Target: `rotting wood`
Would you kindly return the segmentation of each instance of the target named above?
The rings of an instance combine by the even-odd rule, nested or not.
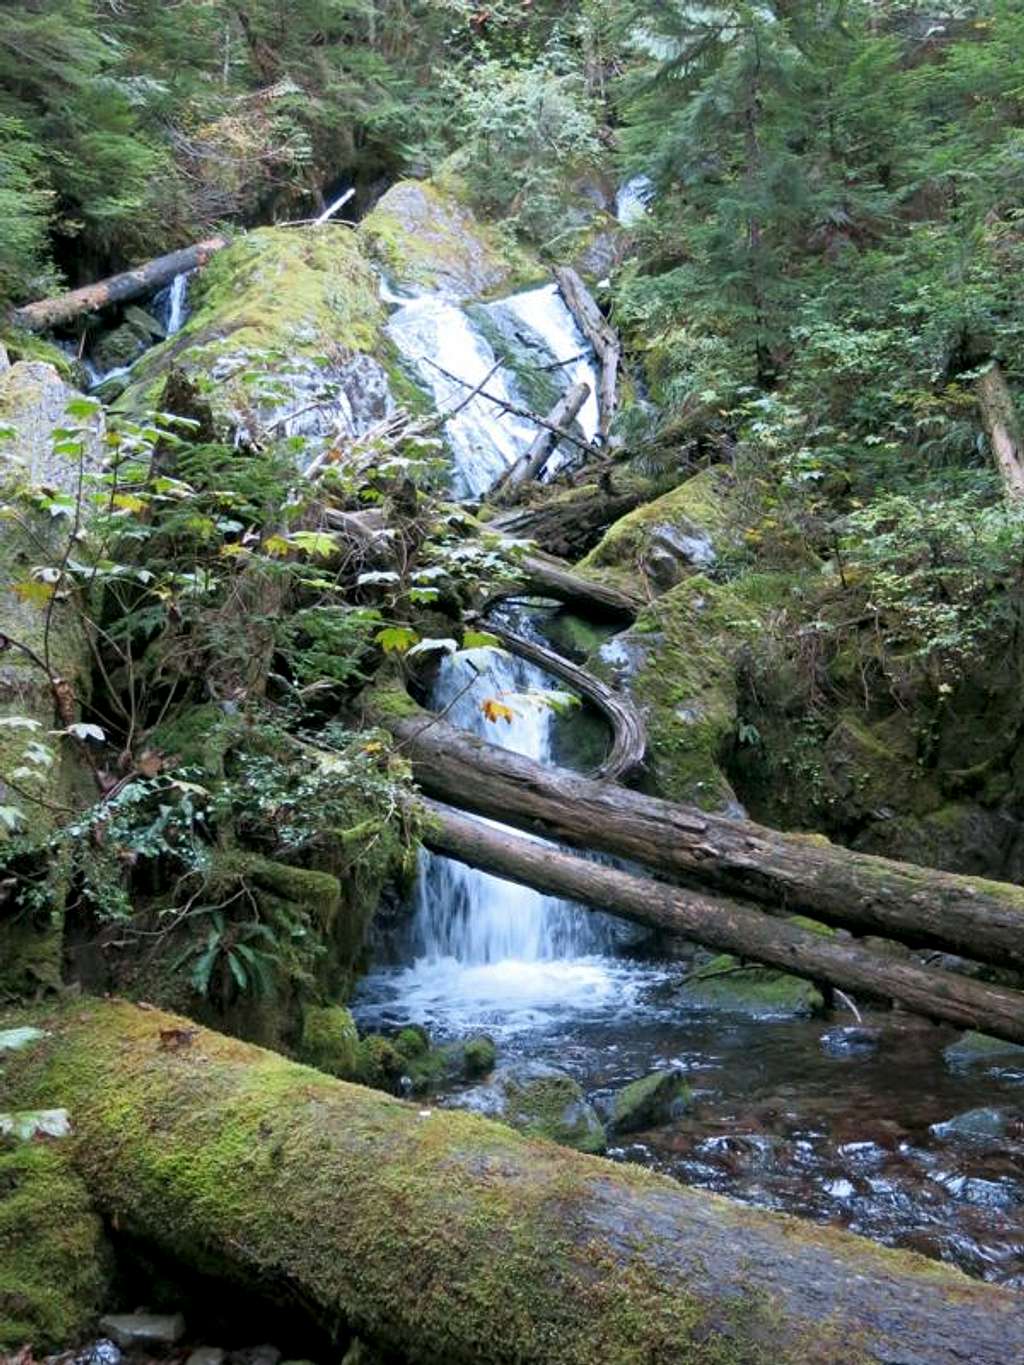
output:
[[[599,433],[606,443],[618,406],[618,372],[621,359],[621,345],[617,333],[604,316],[578,273],[570,267],[556,267],[554,273],[558,286],[566,305],[597,355],[601,369],[598,391]]]
[[[1019,1296],[908,1252],[885,1249],[847,1232],[749,1207],[627,1164],[612,1163],[529,1138],[477,1115],[402,1101],[330,1077],[156,1009],[85,997],[70,1002],[41,1021],[50,1032],[19,1064],[17,1104],[68,1109],[75,1130],[67,1148],[97,1207],[110,1221],[204,1272],[212,1265],[336,1331],[342,1325],[416,1365],[638,1365],[760,1365],[857,1365],[913,1359],[916,1365],[1003,1365],[1024,1357],[1024,1322]]]
[[[526,452],[499,477],[488,496],[488,500],[499,503],[514,499],[523,485],[539,478],[557,443],[556,431],[570,428],[590,395],[590,388],[586,383],[571,385],[547,415],[546,425],[542,427]]]
[[[151,260],[135,268],[70,292],[28,304],[14,311],[11,316],[12,324],[37,333],[63,325],[84,314],[94,312],[111,304],[125,302],[165,285],[178,275],[195,269],[205,264],[213,254],[228,245],[228,239],[218,236]]]

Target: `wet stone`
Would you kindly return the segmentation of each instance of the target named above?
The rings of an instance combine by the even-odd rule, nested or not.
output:
[[[222,1348],[203,1346],[194,1350],[187,1358],[186,1365],[223,1365],[226,1358],[226,1353]]]
[[[0,1052],[20,1050],[45,1037],[45,1031],[29,1026],[0,1031]]]
[[[838,1058],[862,1057],[872,1055],[878,1051],[880,1040],[879,1031],[861,1026],[840,1026],[828,1030],[822,1034],[819,1041],[822,1049],[827,1055]]]
[[[9,1135],[21,1141],[29,1141],[40,1137],[59,1138],[70,1136],[72,1131],[69,1115],[66,1109],[23,1111],[9,1114],[0,1114],[0,1135]]]
[[[100,1339],[90,1345],[77,1355],[74,1360],[74,1365],[121,1365],[122,1357],[121,1349],[114,1341],[107,1339]]]
[[[155,1349],[172,1347],[184,1336],[186,1328],[185,1320],[181,1314],[167,1315],[163,1314],[134,1313],[108,1315],[100,1319],[100,1327],[117,1345],[126,1350],[137,1348]]]
[[[930,1131],[937,1137],[943,1140],[967,1139],[980,1140],[989,1140],[1002,1138],[1006,1135],[1009,1124],[1008,1116],[999,1109],[988,1107],[971,1110],[955,1116],[946,1121],[931,1125]]]

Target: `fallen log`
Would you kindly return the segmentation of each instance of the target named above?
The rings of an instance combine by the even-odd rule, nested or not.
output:
[[[1007,499],[1014,501],[1024,498],[1024,454],[1015,405],[999,363],[994,361],[976,381],[975,388],[984,427],[990,443]]]
[[[438,719],[426,727],[420,717],[381,717],[400,741],[427,795],[577,847],[610,852],[687,883],[707,886],[790,913],[802,912],[829,923],[923,947],[941,948],[974,960],[1024,968],[1024,888],[940,871],[852,851],[814,835],[784,834],[751,822],[707,813],[539,763],[491,745]]]
[[[674,933],[707,946],[839,988],[891,999],[918,1015],[1017,1042],[1024,1042],[1024,994],[950,972],[927,968],[885,956],[845,940],[837,940],[739,904],[620,871],[489,825],[438,803],[425,799],[424,843],[434,851],[500,877],[621,916],[637,924]]]
[[[149,261],[133,269],[67,293],[28,304],[14,311],[10,319],[14,325],[36,332],[43,331],[66,324],[78,316],[98,310],[108,305],[128,301],[144,293],[161,288],[177,275],[200,267],[217,251],[227,245],[227,238],[218,236]]]
[[[618,405],[618,370],[621,358],[621,345],[615,331],[604,317],[579,274],[570,267],[556,267],[554,273],[561,293],[567,307],[593,348],[601,364],[598,400],[600,418],[599,432],[603,440],[607,440]]]
[[[514,497],[522,485],[538,479],[557,442],[556,430],[570,428],[590,395],[590,388],[586,383],[571,385],[547,416],[546,426],[541,428],[529,448],[496,482],[487,499],[499,503]]]
[[[336,1333],[341,1324],[411,1363],[461,1365],[745,1365],[864,1365],[913,1360],[915,1365],[1003,1365],[1024,1355],[1024,1321],[1019,1297],[911,1253],[883,1249],[854,1235],[745,1206],[627,1165],[618,1165],[534,1140],[473,1114],[410,1104],[330,1077],[162,1012],[115,1001],[77,1000],[43,1021],[51,1035],[18,1058],[16,1103],[69,1109],[73,1129],[70,1152],[98,1207],[112,1222],[209,1274],[212,1267],[315,1318]]]
[[[594,675],[548,647],[520,635],[492,620],[487,620],[486,630],[497,638],[510,652],[528,660],[568,684],[574,692],[587,700],[605,716],[612,733],[612,743],[602,765],[591,775],[608,780],[617,780],[635,770],[643,760],[646,744],[646,728],[639,712],[628,697],[613,690]]]
[[[546,553],[573,562],[578,561],[596,544],[607,527],[640,505],[642,498],[638,493],[606,493],[603,489],[582,488],[571,494],[548,498],[533,505],[516,507],[499,513],[490,519],[488,526],[514,538],[531,539]]]
[[[504,584],[494,590],[487,599],[487,605],[512,596],[531,595],[550,598],[576,607],[596,619],[631,623],[643,605],[640,600],[609,586],[585,578],[575,573],[564,563],[549,556],[532,553],[521,558],[516,565],[517,579]]]

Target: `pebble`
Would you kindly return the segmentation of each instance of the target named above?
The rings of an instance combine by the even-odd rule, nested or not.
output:
[[[820,1036],[819,1045],[828,1055],[841,1058],[873,1055],[878,1049],[880,1040],[878,1031],[861,1026],[850,1025],[831,1028]]]
[[[106,1333],[124,1350],[139,1347],[169,1347],[175,1345],[185,1335],[186,1325],[182,1314],[166,1315],[143,1313],[109,1315],[100,1319],[100,1329]]]

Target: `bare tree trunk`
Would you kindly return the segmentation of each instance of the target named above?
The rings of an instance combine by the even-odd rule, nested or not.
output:
[[[203,265],[217,251],[227,245],[227,238],[215,237],[167,255],[153,259],[133,269],[65,294],[32,303],[14,311],[11,318],[13,324],[31,331],[44,331],[64,324],[81,315],[92,312],[114,303],[124,302],[169,283],[175,276]]]
[[[672,933],[805,978],[848,990],[892,999],[914,1013],[1019,1043],[1024,1042],[1024,994],[945,971],[928,969],[879,954],[847,941],[840,941],[730,901],[666,885],[608,867],[492,826],[429,799],[423,803],[427,814],[423,838],[429,848],[494,875],[624,917],[632,922]]]
[[[601,850],[635,861],[656,872],[726,892],[789,914],[799,912],[864,933],[881,935],[921,947],[936,947],[998,966],[1024,967],[1024,888],[935,870],[848,850],[817,836],[788,834],[643,795],[610,782],[594,780],[517,755],[467,735],[440,719],[381,717],[401,742],[423,790],[442,801],[581,848]]]
[[[1016,501],[1024,497],[1024,454],[1014,402],[999,363],[995,362],[977,379],[975,387],[984,427],[987,433],[1008,501]]]
[[[845,1232],[751,1208],[625,1164],[615,1164],[531,1139],[472,1114],[411,1104],[332,1078],[166,1013],[115,1001],[75,1000],[46,1022],[51,1032],[19,1066],[17,1104],[68,1108],[75,1128],[70,1153],[97,1206],[110,1220],[202,1270],[212,1265],[337,1331],[341,1325],[419,1365],[590,1365],[809,1365],[855,1365],[913,1360],[914,1365],[1007,1365],[1024,1357],[1024,1320],[1018,1296],[907,1252],[888,1250]]]
[[[490,595],[488,603],[512,596],[527,594],[554,599],[576,607],[596,619],[631,622],[643,605],[641,601],[607,585],[591,581],[575,573],[561,561],[541,554],[528,554],[518,561],[516,567],[520,582],[503,585]]]
[[[601,364],[601,372],[598,395],[600,418],[599,433],[606,442],[618,405],[618,371],[621,358],[621,345],[617,334],[604,317],[579,274],[570,267],[557,267],[554,273],[565,303],[593,348]]]
[[[489,500],[499,503],[512,500],[522,485],[538,478],[556,446],[555,428],[570,428],[590,395],[589,385],[581,383],[570,387],[546,417],[547,426],[541,428],[528,450],[498,479],[488,496]]]

